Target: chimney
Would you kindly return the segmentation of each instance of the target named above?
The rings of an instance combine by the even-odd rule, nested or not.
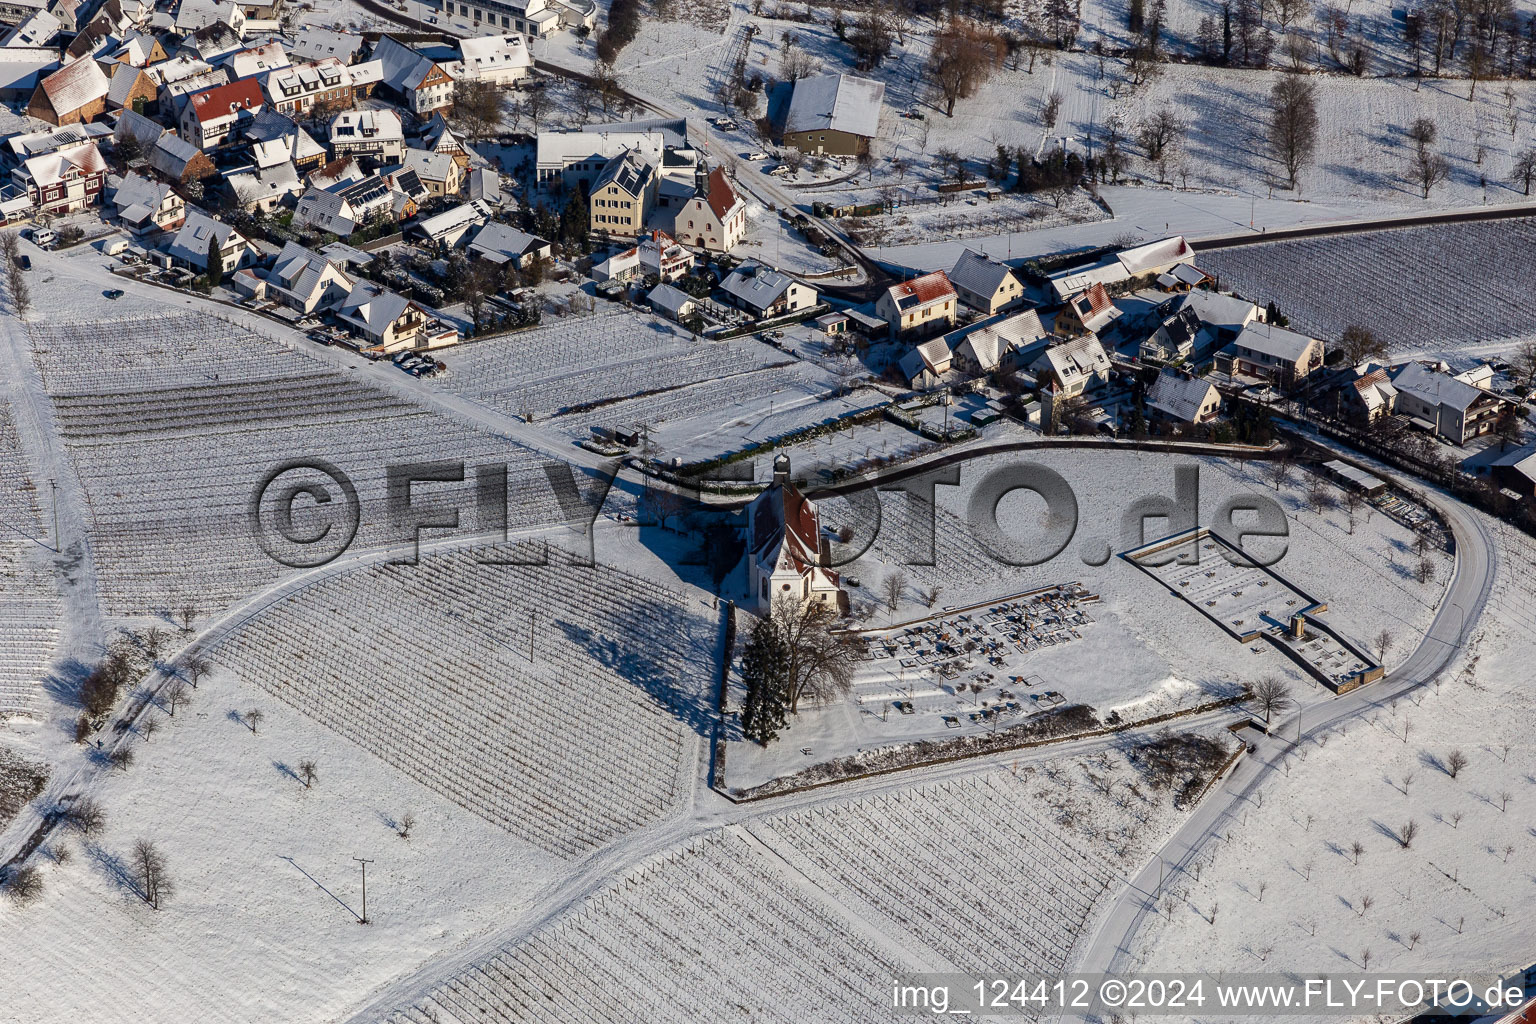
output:
[[[778,485],[788,484],[790,471],[790,457],[786,454],[781,453],[775,457],[773,465],[773,484]]]

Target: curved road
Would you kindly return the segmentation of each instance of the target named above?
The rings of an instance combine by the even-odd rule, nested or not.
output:
[[[1462,504],[1432,493],[1429,498],[1450,525],[1456,541],[1456,568],[1445,598],[1422,641],[1407,659],[1382,680],[1327,701],[1302,707],[1297,714],[1277,723],[1272,735],[1259,741],[1221,786],[1214,789],[1185,823],[1131,879],[1102,916],[1076,969],[1086,974],[1127,970],[1134,937],[1148,913],[1155,913],[1161,887],[1191,865],[1207,842],[1231,826],[1257,789],[1269,781],[1296,741],[1297,730],[1307,740],[1349,719],[1360,716],[1432,681],[1447,668],[1475,627],[1491,590],[1495,567],[1493,543],[1480,519]]]

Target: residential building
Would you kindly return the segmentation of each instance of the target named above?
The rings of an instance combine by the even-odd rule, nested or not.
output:
[[[57,49],[51,48],[18,47],[0,49],[0,102],[19,105],[27,104],[36,93],[41,82],[60,68]]]
[[[819,299],[816,289],[758,261],[749,259],[734,267],[720,283],[720,288],[734,305],[761,320],[776,318],[814,307]]]
[[[1202,289],[1189,292],[1176,300],[1175,312],[1139,347],[1139,357],[1144,360],[1170,362],[1185,359],[1203,360],[1216,350],[1233,342],[1248,324],[1263,319],[1263,312],[1253,303],[1235,296]]]
[[[160,89],[152,76],[144,69],[125,62],[120,62],[112,66],[112,75],[106,100],[106,108],[110,110],[133,109],[142,110],[155,104]]]
[[[463,167],[467,167],[468,155],[459,139],[449,126],[442,113],[433,115],[426,128],[418,148],[431,152],[450,156]]]
[[[1294,387],[1323,365],[1324,349],[1322,341],[1262,322],[1253,322],[1244,328],[1233,342],[1217,353],[1216,364],[1218,369],[1231,374],[1264,379],[1279,387]]]
[[[135,238],[141,238],[159,231],[175,231],[184,223],[186,216],[185,200],[167,183],[137,174],[126,174],[110,196],[119,220]]]
[[[249,125],[262,110],[265,102],[259,79],[251,78],[232,82],[192,94],[188,99],[180,117],[180,134],[185,141],[204,151],[223,145],[230,140],[238,125]]]
[[[1104,386],[1110,379],[1111,363],[1096,335],[1088,334],[1052,346],[1040,354],[1030,366],[1041,388],[1053,390],[1061,397],[1077,396]]]
[[[327,149],[312,137],[291,118],[266,108],[252,122],[245,134],[252,148],[253,158],[259,167],[285,161],[291,162],[299,172],[309,172],[325,164],[328,160]]]
[[[1495,430],[1501,417],[1514,411],[1515,403],[1457,377],[1425,366],[1417,362],[1409,362],[1392,374],[1391,382],[1396,394],[1395,411],[1408,416],[1416,425],[1433,432],[1452,444],[1462,445],[1472,438],[1488,434]]]
[[[490,207],[475,201],[454,206],[422,219],[409,227],[407,234],[424,237],[436,245],[449,248],[457,246],[460,241],[488,222],[493,212]]]
[[[178,49],[180,54],[212,63],[223,61],[240,51],[244,45],[241,31],[223,22],[217,22],[196,30],[183,38]]]
[[[300,195],[306,187],[290,160],[261,166],[252,166],[226,171],[225,185],[233,199],[241,208],[249,212],[259,210],[270,213],[274,211],[290,197]]]
[[[459,340],[457,331],[437,318],[424,306],[369,281],[358,281],[336,308],[336,318],[358,338],[362,350],[389,353],[398,351],[428,349],[454,344]]]
[[[175,262],[204,272],[208,271],[210,254],[216,242],[223,273],[227,275],[252,263],[258,253],[255,245],[231,226],[215,220],[197,210],[187,210],[186,219],[166,249],[167,253]]]
[[[483,226],[475,235],[468,246],[468,252],[472,257],[500,265],[508,263],[520,270],[531,262],[550,259],[553,247],[550,242],[517,229],[498,221],[493,221]]]
[[[644,162],[659,167],[668,144],[668,137],[664,131],[639,129],[606,131],[540,131],[537,138],[535,160],[536,181],[543,187],[558,176],[566,190],[574,191],[586,186],[588,190],[612,159],[633,150]]]
[[[190,181],[203,181],[216,175],[218,171],[206,153],[173,133],[167,132],[158,139],[148,155],[148,165],[155,171],[170,180],[183,184]]]
[[[504,31],[513,31],[536,38],[546,36],[562,29],[574,31],[595,29],[598,9],[594,0],[424,0],[430,8],[436,8],[444,18],[466,20],[476,27],[499,28]]]
[[[1193,355],[1203,326],[1194,310],[1186,307],[1163,319],[1158,328],[1139,346],[1138,355],[1142,361],[1175,362],[1187,359]]]
[[[966,248],[949,273],[948,277],[960,300],[972,308],[989,315],[1020,305],[1024,300],[1023,284],[1007,265]]]
[[[413,172],[434,198],[458,196],[462,191],[465,174],[463,167],[449,155],[412,148],[408,148],[403,151],[400,169]]]
[[[1147,416],[1151,420],[1190,427],[1202,425],[1214,421],[1220,412],[1221,398],[1219,391],[1208,380],[1166,368],[1161,372],[1146,396]]]
[[[778,132],[780,144],[797,148],[807,153],[852,156],[868,151],[869,141],[877,135],[885,91],[885,83],[841,74],[826,74],[803,78],[776,88],[770,99],[769,118]]]
[[[233,0],[181,0],[175,16],[174,27],[177,33],[185,37],[210,26],[223,24],[238,33],[243,32],[246,16],[242,6]]]
[[[938,386],[943,376],[951,369],[953,354],[943,338],[934,338],[916,345],[899,360],[898,365],[900,371],[912,388],[924,390]]]
[[[238,272],[233,279],[234,289],[250,297],[271,300],[302,314],[308,314],[345,300],[357,282],[335,261],[290,241],[284,247],[269,270],[263,271],[248,268]]]
[[[332,157],[338,159],[344,156],[366,156],[380,163],[401,161],[405,153],[404,133],[400,115],[390,110],[344,111],[330,122],[330,148]]]
[[[1197,288],[1205,287],[1214,283],[1214,278],[1206,272],[1187,262],[1180,262],[1167,271],[1158,275],[1155,280],[1160,291],[1175,293],[1187,293]]]
[[[77,145],[27,159],[11,172],[12,182],[27,194],[36,210],[45,215],[59,215],[81,209],[100,201],[108,169],[94,142],[83,142]]]
[[[674,218],[674,236],[681,243],[716,252],[729,252],[745,238],[747,227],[747,206],[732,187],[722,167],[711,171],[698,190],[678,211]]]
[[[640,276],[653,276],[663,283],[669,283],[691,272],[695,264],[695,256],[665,232],[655,228],[635,246],[612,255],[593,268],[593,278],[600,283],[611,281],[627,281]]]
[[[346,238],[359,226],[381,218],[399,219],[414,215],[415,209],[412,203],[403,212],[396,206],[396,194],[384,177],[374,175],[355,180],[348,180],[324,189],[312,185],[305,190],[296,203],[294,222]]]
[[[285,52],[279,42],[272,40],[253,47],[243,48],[221,58],[219,62],[229,67],[232,80],[262,76],[275,71],[293,66],[293,62]]]
[[[1026,310],[1007,316],[999,317],[954,333],[946,339],[953,351],[956,365],[970,373],[1010,373],[1033,360],[1049,343],[1052,336],[1044,328],[1035,310]]]
[[[269,106],[279,113],[296,117],[307,116],[324,116],[326,112],[350,109],[354,102],[351,70],[337,58],[326,58],[319,62],[289,66],[268,73],[263,80],[263,90]],[[399,123],[399,116],[390,111],[379,111],[372,113],[389,114]]]
[[[1050,275],[1050,282],[1058,300],[1064,300],[1099,283],[1122,294],[1153,282],[1179,265],[1193,261],[1194,251],[1182,235],[1170,237],[1121,250],[1089,265],[1075,267]]]
[[[657,196],[657,177],[655,168],[630,150],[610,159],[594,183],[589,198],[589,223],[593,233],[634,237],[644,230],[646,221],[655,205]]]
[[[769,614],[776,600],[784,599],[796,603],[829,601],[845,612],[848,605],[839,574],[826,566],[830,561],[830,539],[823,530],[818,508],[790,480],[790,457],[782,454],[775,458],[772,483],[746,507],[746,538],[748,553],[748,595],[758,614]]]
[[[450,109],[453,101],[453,77],[434,61],[390,36],[385,34],[374,47],[371,59],[381,61],[381,83],[391,90],[410,111],[420,117],[425,118],[435,111]]]
[[[653,311],[679,323],[689,319],[697,312],[698,303],[695,298],[669,284],[660,283],[646,295],[646,301]]]
[[[28,115],[55,125],[65,125],[89,121],[105,112],[107,97],[110,91],[110,81],[95,60],[84,57],[39,80],[26,109]]]
[[[47,46],[59,36],[62,26],[60,20],[52,13],[40,9],[34,11],[13,27],[0,38],[0,47],[15,49]]]
[[[343,64],[352,65],[359,61],[366,46],[366,40],[361,34],[336,31],[315,26],[307,25],[299,30],[289,51],[291,57],[301,61],[316,62],[329,58],[339,59]]]
[[[1397,391],[1386,368],[1372,365],[1366,372],[1362,373],[1355,379],[1346,383],[1338,390],[1339,402],[1338,414],[1358,425],[1368,425],[1391,415],[1396,411]]]
[[[892,337],[904,339],[921,338],[948,331],[956,321],[958,310],[958,297],[945,272],[940,270],[889,287],[876,301],[875,314],[887,322]]]
[[[481,81],[504,86],[512,85],[528,76],[533,68],[533,59],[522,34],[492,35],[460,39],[457,46],[457,58],[446,65],[447,73],[457,81]]]
[[[1070,338],[1085,334],[1097,335],[1121,316],[1121,310],[1111,301],[1103,284],[1096,283],[1085,290],[1070,297],[1057,315],[1053,326],[1054,332],[1058,337]]]
[[[112,134],[112,129],[104,124],[97,122],[54,127],[35,132],[10,136],[4,140],[5,148],[0,154],[0,162],[9,167],[13,167],[32,157],[45,155],[89,141],[101,144]]]

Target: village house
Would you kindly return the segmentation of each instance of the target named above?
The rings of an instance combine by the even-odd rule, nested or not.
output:
[[[335,309],[336,319],[346,326],[359,341],[361,350],[385,353],[436,348],[456,343],[459,339],[458,331],[438,320],[425,306],[371,282],[359,280]]]
[[[1189,358],[1194,352],[1203,326],[1194,310],[1190,308],[1183,308],[1162,320],[1160,326],[1138,347],[1138,356],[1143,362],[1175,362]]]
[[[488,222],[493,212],[489,207],[479,203],[469,202],[456,205],[440,211],[432,216],[421,219],[406,229],[407,236],[421,237],[436,246],[449,248],[456,247],[461,240]]]
[[[294,44],[289,48],[290,56],[300,61],[315,62],[329,58],[335,58],[348,66],[359,62],[366,45],[366,40],[360,33],[340,32],[306,24],[297,33]]]
[[[167,183],[135,174],[126,174],[110,196],[119,221],[134,238],[142,238],[159,231],[174,231],[184,223],[186,216],[185,200]]]
[[[1168,318],[1140,345],[1138,353],[1140,359],[1167,362],[1188,359],[1203,360],[1217,349],[1232,343],[1249,323],[1263,319],[1263,312],[1253,303],[1237,297],[1208,290],[1196,290],[1177,298],[1172,316]]]
[[[272,213],[290,197],[300,195],[306,187],[291,162],[284,161],[263,166],[252,165],[225,171],[225,186],[234,203],[247,212],[258,211]]]
[[[280,43],[274,40],[252,47],[246,47],[219,58],[219,62],[227,66],[230,70],[232,80],[263,76],[275,71],[292,67],[292,61],[283,49]]]
[[[1218,352],[1216,358],[1216,369],[1229,374],[1264,379],[1281,388],[1294,387],[1323,365],[1324,347],[1322,341],[1265,323],[1256,321],[1245,327],[1233,342]]]
[[[107,166],[94,142],[84,142],[77,145],[27,159],[11,172],[12,182],[28,195],[32,204],[39,213],[56,216],[82,209],[99,201],[105,185]]]
[[[449,155],[413,148],[408,148],[403,151],[399,169],[413,172],[434,198],[457,196],[462,192],[464,180],[464,168]]]
[[[27,111],[28,116],[56,125],[67,125],[91,120],[105,112],[111,83],[95,60],[83,57],[40,80],[29,101]]]
[[[481,81],[502,86],[511,86],[531,74],[533,59],[522,34],[505,35],[493,35],[460,39],[457,44],[457,58],[446,65],[447,73],[456,80]]]
[[[1111,301],[1103,284],[1094,284],[1082,292],[1071,296],[1056,316],[1053,327],[1057,337],[1070,338],[1085,334],[1096,335],[1107,328],[1121,316],[1122,311]]]
[[[355,282],[337,262],[290,241],[284,247],[269,270],[241,269],[231,281],[236,291],[250,298],[275,301],[301,314],[308,314],[343,300],[352,292]]]
[[[317,63],[294,65],[270,72],[263,78],[263,90],[270,108],[278,112],[295,117],[310,116],[323,116],[327,113],[350,108],[354,102],[351,70],[337,58],[327,58]]]
[[[949,273],[948,277],[960,300],[972,308],[988,316],[1021,304],[1025,300],[1022,283],[1007,265],[966,248]]]
[[[688,274],[695,266],[695,257],[690,251],[677,243],[669,234],[659,230],[653,230],[637,245],[612,255],[594,267],[593,276],[598,283],[613,281],[627,281],[643,275],[655,276],[661,283],[669,283]]]
[[[536,38],[549,35],[563,28],[574,31],[596,29],[598,8],[594,0],[424,0],[428,7],[440,11],[443,17],[469,20],[477,28],[482,26],[516,32]]]
[[[264,98],[259,80],[250,77],[189,95],[180,117],[180,134],[184,140],[199,149],[206,151],[231,141],[237,125],[248,124],[263,110]]]
[[[193,208],[187,211],[185,220],[165,251],[177,264],[205,272],[209,270],[209,256],[216,243],[222,272],[226,275],[251,264],[257,256],[256,246],[233,227],[213,219]]]
[[[816,306],[818,292],[810,286],[755,260],[746,260],[732,269],[720,283],[720,289],[734,305],[761,320],[775,318]]]
[[[1146,395],[1147,418],[1152,421],[1188,427],[1194,427],[1214,421],[1221,410],[1221,396],[1215,386],[1205,379],[1169,369],[1164,369]]]
[[[1053,390],[1062,398],[1078,396],[1106,385],[1110,380],[1111,363],[1096,335],[1088,334],[1045,349],[1030,366],[1041,388]]]
[[[876,301],[875,314],[887,322],[892,337],[906,340],[922,338],[948,331],[955,323],[958,313],[958,297],[945,272],[940,270],[888,287]]]
[[[18,166],[27,159],[52,153],[89,141],[101,144],[112,134],[112,130],[104,124],[98,122],[47,128],[39,131],[11,136],[4,140],[5,148],[0,151],[0,163],[9,169]]]
[[[1390,380],[1396,392],[1395,412],[1409,417],[1415,425],[1437,434],[1453,445],[1463,445],[1472,438],[1493,433],[1502,417],[1513,413],[1514,403],[1468,381],[1462,376],[1454,376],[1425,366],[1418,362],[1409,362],[1395,372]]]
[[[728,252],[745,238],[747,225],[746,206],[729,183],[723,168],[716,167],[707,177],[692,197],[687,200],[674,217],[674,236],[682,243],[715,252]]]
[[[215,176],[218,172],[208,155],[174,133],[167,132],[158,139],[148,155],[148,163],[151,169],[169,180],[184,184],[191,181],[202,181]]]
[[[435,111],[451,109],[453,98],[453,78],[438,64],[414,49],[385,34],[374,47],[371,58],[381,63],[381,82],[415,115],[424,119]]]
[[[655,169],[630,150],[608,161],[594,182],[589,198],[589,223],[594,234],[633,236],[641,234],[657,200],[657,177]]]
[[[51,48],[26,48],[0,48],[0,102],[21,106],[29,103],[41,82],[59,69],[58,50]]]
[[[1026,365],[1048,345],[1052,336],[1044,328],[1035,310],[1026,310],[1009,316],[1001,317],[956,332],[945,339],[953,350],[956,366],[970,374],[1011,373],[1022,365]]]
[[[463,167],[468,166],[468,155],[462,144],[441,113],[433,115],[422,136],[419,146],[415,147],[425,151],[450,156]]]
[[[653,311],[674,321],[681,323],[694,316],[698,308],[698,300],[665,282],[654,287],[646,296],[647,303]]]
[[[770,97],[768,117],[777,130],[779,144],[794,147],[806,153],[853,157],[867,151],[871,140],[878,134],[885,90],[884,82],[840,74],[825,74],[803,78],[776,87]]]
[[[898,370],[913,389],[925,390],[938,386],[943,376],[951,369],[953,354],[943,338],[935,338],[928,341],[920,343],[902,356],[898,363]]]
[[[374,175],[355,179],[349,179],[323,189],[311,184],[298,199],[295,208],[294,223],[303,225],[344,238],[350,236],[359,226],[385,218],[398,219],[414,215],[414,204],[410,205],[407,213],[397,210],[394,190],[381,175]]]
[[[1336,392],[1338,402],[1337,413],[1352,423],[1362,426],[1372,424],[1393,414],[1396,410],[1397,390],[1386,367],[1372,366],[1353,380],[1342,385]]]
[[[260,112],[246,131],[246,137],[253,150],[253,157],[260,167],[282,160],[290,161],[298,171],[305,174],[328,163],[327,149],[311,136],[291,118],[269,109]],[[258,148],[262,151],[259,156],[254,153]]]
[[[107,110],[137,109],[142,110],[154,106],[159,93],[159,86],[144,68],[121,62],[112,66],[112,75],[106,100]]]
[[[36,10],[7,31],[0,34],[0,46],[9,49],[39,48],[48,46],[60,35],[62,24],[57,16],[45,10]]]
[[[347,156],[367,156],[379,162],[396,162],[402,159],[405,153],[403,125],[399,114],[389,110],[363,110],[340,113],[331,121],[329,141],[331,154],[335,160]]]
[[[467,247],[470,257],[487,261],[498,266],[509,263],[520,271],[533,262],[551,259],[552,247],[550,242],[527,233],[498,221],[493,221],[484,225],[475,235]]]
[[[215,25],[226,26],[238,34],[243,33],[246,17],[243,7],[234,0],[181,0],[175,13],[174,27],[177,33],[184,37]]]
[[[1160,276],[1171,271],[1179,265],[1194,260],[1194,250],[1182,236],[1173,236],[1121,250],[1092,264],[1075,267],[1050,275],[1050,283],[1057,299],[1063,301],[1098,284],[1122,294],[1152,283]]]
[[[758,614],[769,614],[775,600],[783,598],[796,602],[831,602],[845,613],[848,605],[839,574],[825,566],[830,560],[830,539],[823,531],[818,508],[790,481],[790,457],[781,454],[774,459],[772,483],[746,507],[746,536],[748,555],[748,593]]]

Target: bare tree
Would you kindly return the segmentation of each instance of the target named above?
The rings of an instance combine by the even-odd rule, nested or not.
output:
[[[1351,843],[1350,851],[1354,859],[1354,863],[1358,864],[1361,856],[1365,851],[1365,847],[1358,839]]]
[[[68,807],[58,808],[54,813],[58,820],[67,827],[83,835],[93,835],[105,827],[105,812],[98,802],[89,797],[82,797],[72,802]]]
[[[416,822],[413,814],[408,811],[401,819],[397,833],[399,837],[405,840],[409,840],[410,834],[414,827]]]
[[[1137,139],[1150,161],[1157,162],[1163,155],[1164,151],[1174,144],[1184,133],[1185,127],[1169,107],[1166,105],[1141,124]]]
[[[898,570],[894,570],[886,574],[881,583],[881,592],[888,610],[893,616],[908,585],[908,580],[904,573]]]
[[[1276,677],[1266,677],[1255,684],[1252,693],[1254,704],[1265,716],[1266,730],[1270,723],[1272,715],[1281,712],[1295,703],[1288,685]]]
[[[264,719],[264,712],[259,708],[252,708],[245,713],[244,720],[248,727],[252,731],[253,735],[257,733],[259,726]]]
[[[973,94],[989,77],[1006,52],[1006,46],[1001,37],[995,33],[959,19],[952,20],[934,37],[928,67],[929,76],[934,86],[944,99],[946,116],[952,117],[956,102]]]
[[[180,679],[173,679],[165,688],[164,697],[170,716],[174,717],[179,706],[185,706],[191,704],[191,694],[186,683]]]
[[[1409,129],[1409,137],[1414,142],[1415,150],[1409,168],[1409,179],[1420,187],[1422,198],[1427,199],[1435,186],[1445,181],[1449,176],[1449,163],[1433,149],[1438,135],[1438,128],[1430,118],[1418,118]]]
[[[146,743],[150,741],[154,733],[158,731],[159,725],[159,719],[149,716],[145,716],[143,721],[138,724],[138,731]]]
[[[1320,515],[1327,509],[1332,507],[1334,503],[1333,493],[1324,480],[1314,476],[1309,482],[1307,490],[1308,501],[1315,513]]]
[[[299,776],[306,789],[310,788],[312,784],[318,781],[318,775],[316,763],[311,759],[305,759],[299,763]]]
[[[1362,895],[1359,899],[1359,914],[1362,918],[1371,909],[1375,902],[1373,897],[1369,895]]]
[[[210,662],[199,656],[194,656],[186,661],[184,665],[184,671],[187,679],[195,690],[203,678],[210,672],[212,667]]]
[[[117,771],[125,771],[133,764],[135,757],[133,749],[127,746],[118,746],[109,753],[107,759],[110,766]]]
[[[1507,790],[1502,790],[1498,795],[1500,803],[1500,808],[1501,812],[1507,812],[1508,803],[1512,800],[1512,793]]]
[[[1373,643],[1378,655],[1379,660],[1384,663],[1388,653],[1395,643],[1395,635],[1388,629],[1383,628],[1374,638]]]
[[[1370,359],[1384,358],[1388,350],[1384,341],[1368,328],[1353,324],[1345,327],[1340,339],[1340,349],[1344,355],[1345,362],[1352,366],[1358,365]]]
[[[1400,827],[1398,834],[1398,840],[1402,848],[1407,849],[1411,848],[1412,843],[1418,833],[1419,827],[1415,820],[1410,819]]]
[[[1434,562],[1428,558],[1422,558],[1418,564],[1415,575],[1420,584],[1426,584],[1434,580],[1436,575],[1436,570]]]
[[[1453,829],[1459,829],[1459,823],[1463,820],[1465,813],[1461,811],[1457,811],[1450,814],[1450,819]]]
[[[1058,120],[1064,97],[1060,90],[1053,90],[1042,100],[1041,113],[1041,125],[1047,131],[1053,130]]]
[[[26,906],[41,896],[43,888],[43,878],[41,873],[35,866],[18,864],[8,869],[0,870],[0,891],[16,906]]]
[[[1414,949],[1422,937],[1420,931],[1411,931],[1408,936],[1410,952]]]
[[[141,898],[153,908],[158,910],[162,900],[171,895],[171,884],[167,875],[164,857],[152,841],[141,839],[136,842],[133,852],[133,866],[138,877]]]
[[[1509,178],[1510,182],[1522,186],[1524,195],[1530,196],[1532,183],[1536,178],[1536,150],[1528,149],[1516,155]]]
[[[1445,763],[1445,771],[1452,779],[1456,779],[1459,775],[1469,764],[1469,760],[1462,750],[1456,749],[1448,753]]]
[[[1363,970],[1368,970],[1370,962],[1372,958],[1372,953],[1370,949],[1366,947],[1361,954],[1361,964]]]
[[[145,652],[151,664],[156,662],[169,640],[166,632],[158,627],[152,627],[143,635],[143,643]]]
[[[1290,482],[1293,470],[1289,461],[1282,458],[1269,462],[1269,474],[1273,485],[1277,492],[1283,487],[1287,486]]]
[[[1296,190],[1300,171],[1313,161],[1320,124],[1316,106],[1316,89],[1309,80],[1298,75],[1284,75],[1275,82],[1270,97],[1269,143],[1274,155],[1287,174],[1289,188]]]
[[[195,620],[197,615],[197,610],[195,606],[190,604],[184,604],[180,610],[179,617],[183,634],[192,632],[192,624]]]
[[[774,600],[772,614],[784,642],[787,661],[785,668],[785,695],[788,699],[790,714],[798,714],[798,703],[804,698],[827,699],[846,694],[851,687],[853,671],[857,658],[853,647],[834,632],[838,617],[835,607],[827,601],[813,600],[802,602],[788,595],[782,595]]]

